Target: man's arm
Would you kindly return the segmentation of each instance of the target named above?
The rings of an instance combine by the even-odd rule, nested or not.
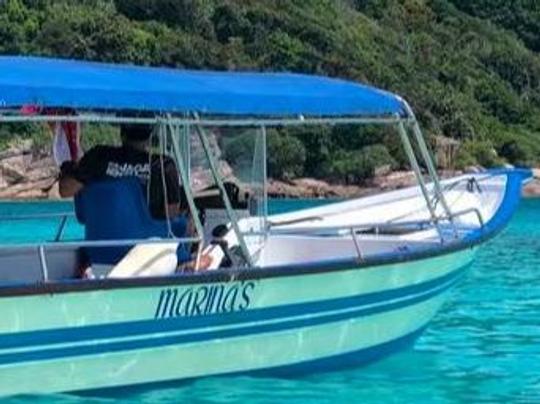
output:
[[[65,176],[60,178],[59,183],[59,193],[62,198],[67,198],[72,197],[76,194],[82,189],[83,185],[82,183],[78,181],[74,178],[69,176]]]
[[[72,197],[80,191],[88,181],[103,176],[106,169],[106,157],[104,152],[104,148],[100,146],[96,146],[85,153],[79,162],[72,162],[70,161],[64,162],[60,168],[59,185],[59,195],[65,198]]]
[[[83,184],[76,179],[76,163],[72,162],[64,162],[60,168],[59,185],[59,193],[61,197],[65,198],[72,197],[83,188]]]

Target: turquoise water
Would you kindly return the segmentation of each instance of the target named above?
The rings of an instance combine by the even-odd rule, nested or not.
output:
[[[94,398],[65,395],[52,395],[14,398],[6,401],[15,403],[46,402],[78,403],[87,402],[145,402],[152,403],[175,402],[244,402],[267,403],[284,402],[362,403],[401,402],[457,403],[496,402],[540,403],[540,200],[525,200],[511,224],[504,233],[483,247],[466,279],[452,292],[452,296],[414,348],[367,367],[323,374],[312,375],[296,379],[277,379],[240,377],[208,378],[161,388],[149,389],[125,389],[114,396]],[[1,214],[60,211],[69,211],[72,206],[44,203],[18,204],[0,204]],[[51,222],[35,221],[16,233],[14,241],[54,236],[55,232],[47,229]],[[305,201],[279,201],[272,208],[279,211],[310,205]],[[13,231],[13,224],[0,225],[0,239],[5,241],[7,232]],[[68,236],[76,237],[81,229],[72,223],[68,230]]]

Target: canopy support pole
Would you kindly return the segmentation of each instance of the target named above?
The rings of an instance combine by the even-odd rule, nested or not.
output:
[[[184,191],[197,235],[200,240],[198,246],[198,247],[195,265],[195,271],[199,270],[200,259],[204,245],[204,228],[200,220],[199,214],[195,203],[191,187],[189,174],[186,169],[186,163],[182,151],[179,149],[177,140],[172,139],[173,148],[175,156],[178,163],[178,170],[181,178]],[[175,131],[175,126],[171,123],[170,116],[167,116],[167,125],[171,136],[174,137]]]
[[[182,125],[175,123],[171,122],[170,114],[167,115],[170,127],[174,128],[174,132],[172,132],[172,136],[173,152],[177,160],[178,164],[182,163],[184,167],[185,173],[188,180],[187,184],[191,184],[191,161],[190,138],[190,129],[189,125]],[[178,154],[181,158],[176,157]]]
[[[267,182],[268,176],[267,169],[268,171],[267,164],[267,133],[265,125],[261,125],[262,144],[263,160],[263,191],[264,205],[263,209],[264,219],[264,227],[267,228],[268,214],[268,186]]]
[[[428,172],[432,180],[435,193],[448,219],[452,224],[454,231],[454,235],[457,236],[457,230],[454,223],[453,216],[445,197],[440,182],[434,163],[418,123],[415,119],[411,125],[412,129],[414,135],[423,159],[425,161]]]
[[[440,202],[447,217],[453,227],[454,234],[457,238],[458,235],[453,218],[453,215],[445,197],[440,182],[437,171],[435,167],[433,159],[419,125],[413,110],[407,102],[403,99],[401,100],[410,119],[410,126],[412,130],[419,148],[420,152],[425,163],[429,174],[433,183],[434,191],[436,196]]]
[[[189,179],[191,176],[191,128],[188,122],[181,126],[183,126],[182,146],[179,151],[184,153],[184,161],[186,165],[186,171]],[[176,124],[178,132],[181,133],[180,128],[181,124]]]
[[[424,198],[432,220],[439,234],[442,243],[444,240],[443,233],[440,227],[438,218],[435,209],[432,205],[428,190],[421,172],[421,170],[413,148],[407,133],[405,126],[403,122],[399,122],[397,126],[403,146],[408,158]]]
[[[225,207],[227,214],[243,255],[247,262],[252,267],[253,265],[252,258],[246,244],[245,239],[238,225],[238,219],[235,213],[219,173],[206,136],[202,127],[195,125],[195,129],[201,142],[202,147],[208,161],[213,178],[220,191]]]

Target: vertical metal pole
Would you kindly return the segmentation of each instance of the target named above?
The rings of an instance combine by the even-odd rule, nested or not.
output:
[[[167,128],[161,121],[158,127],[159,133],[158,137],[159,143],[159,152],[161,180],[161,184],[164,194],[164,199],[166,207],[168,206],[168,191],[166,183],[164,165],[164,157],[166,154],[166,149],[165,138],[167,135]],[[171,218],[167,207],[166,210],[166,220],[168,235],[170,237],[176,237],[172,231]]]
[[[437,216],[435,210],[432,205],[426,185],[422,176],[421,170],[415,155],[414,150],[408,137],[406,129],[402,120],[397,125],[404,148],[414,173],[417,181],[419,185],[424,198],[432,220],[436,227],[442,242],[444,242],[444,239],[442,231],[440,228]]]
[[[182,159],[176,158],[178,163],[183,162],[185,172],[189,180],[191,181],[191,175],[190,168],[191,164],[190,159],[190,153],[189,130],[189,125],[185,125],[184,124],[182,128],[179,123],[171,123],[170,127],[171,127],[172,136],[173,152],[176,157],[177,152],[182,154]],[[168,118],[171,120],[173,118]]]
[[[191,144],[190,129],[190,125],[186,123],[184,126],[184,132],[182,138],[182,146],[179,148],[181,152],[183,152],[184,161],[186,165],[186,172],[187,176],[191,179]],[[176,123],[176,127],[178,131],[178,135],[180,132],[180,125]]]
[[[200,238],[196,261],[195,270],[198,270],[201,255],[204,244],[204,229],[199,217],[198,211],[196,207],[191,187],[190,180],[186,171],[186,167],[184,157],[178,147],[178,143],[173,140],[173,147],[176,158],[178,162],[178,168],[188,205],[199,240]],[[168,125],[171,135],[174,134],[174,128],[170,120],[171,118],[169,114],[168,119]]]
[[[360,244],[357,238],[356,231],[354,227],[351,227],[350,229],[351,235],[359,260],[363,261],[363,255],[362,253]]]
[[[68,217],[69,216],[66,215],[62,216],[61,222],[57,231],[54,241],[56,242],[60,241],[63,235],[63,233],[67,223]]]
[[[261,127],[262,140],[263,164],[263,193],[264,203],[263,207],[264,221],[264,228],[267,229],[268,211],[268,186],[267,181],[268,177],[267,176],[267,135],[266,128],[263,124]]]
[[[210,167],[211,172],[215,182],[219,189],[222,196],[231,225],[236,236],[243,255],[250,266],[253,266],[252,258],[250,254],[242,234],[238,225],[238,220],[235,213],[221,178],[219,174],[206,136],[203,130],[200,126],[195,126],[199,138]]]
[[[430,176],[433,182],[435,192],[438,197],[449,220],[453,223],[452,214],[442,190],[436,169],[432,158],[418,123],[416,120],[416,118],[412,124],[412,128],[414,135],[419,147],[420,151],[425,162]]]
[[[38,248],[39,257],[41,269],[42,271],[43,281],[47,282],[49,277],[48,272],[48,268],[46,260],[45,252],[45,248],[43,245],[39,245]]]
[[[444,195],[434,163],[415,115],[409,104],[403,99],[401,99],[408,116],[412,121],[411,125],[416,140],[430,176],[433,182],[435,193],[439,199],[447,216],[449,221],[452,223],[454,229],[454,233],[457,237],[457,230],[454,223],[452,213]]]

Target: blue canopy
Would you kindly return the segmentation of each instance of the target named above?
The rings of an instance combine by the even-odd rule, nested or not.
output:
[[[78,109],[103,109],[115,111],[130,109],[176,113],[189,112],[218,115],[244,115],[270,117],[300,115],[322,117],[349,116],[370,116],[407,115],[402,102],[396,95],[364,85],[325,77],[286,73],[262,73],[195,71],[131,66],[46,58],[2,56],[0,60],[0,108],[9,108],[33,105],[44,107],[66,107]]]

